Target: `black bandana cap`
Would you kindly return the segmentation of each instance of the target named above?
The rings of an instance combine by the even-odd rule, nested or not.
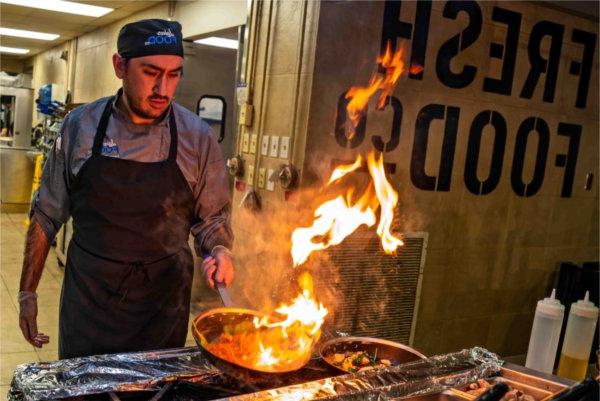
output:
[[[181,28],[181,24],[175,21],[170,21],[159,19],[146,19],[127,24],[122,27],[119,33],[117,45],[119,55],[125,58],[132,58],[155,55],[174,55],[184,57]]]

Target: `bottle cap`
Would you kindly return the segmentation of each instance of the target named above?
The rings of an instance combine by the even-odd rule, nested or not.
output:
[[[599,308],[594,305],[589,299],[589,291],[586,291],[584,298],[571,305],[571,313],[575,314],[579,316],[592,319],[596,319],[598,316]]]
[[[555,298],[555,289],[553,289],[550,297],[545,298],[542,300],[538,301],[536,310],[545,315],[552,317],[562,318],[564,315],[564,311],[565,307],[561,304],[559,300]]]

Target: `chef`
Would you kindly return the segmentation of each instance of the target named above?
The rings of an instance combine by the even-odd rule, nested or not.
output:
[[[45,166],[41,186],[32,206],[30,227],[27,233],[19,296],[21,329],[25,339],[38,348],[49,342],[49,337],[37,331],[37,288],[51,243],[60,227],[72,216],[73,236],[69,244],[60,304],[59,329],[59,358],[67,358],[97,354],[147,350],[183,346],[186,339],[193,272],[193,259],[188,244],[189,233],[194,234],[196,252],[205,257],[204,272],[211,288],[218,282],[228,286],[235,277],[230,247],[233,239],[230,223],[230,194],[226,172],[218,144],[209,127],[199,117],[172,101],[181,77],[184,54],[180,23],[152,18],[127,24],[119,32],[117,50],[112,59],[114,71],[123,84],[116,95],[100,99],[75,109],[65,117],[61,133]]]

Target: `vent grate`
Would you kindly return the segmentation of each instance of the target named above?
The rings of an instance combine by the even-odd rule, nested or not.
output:
[[[426,243],[426,233],[408,234],[403,238],[405,245],[399,249],[396,255],[386,255],[382,250],[378,236],[371,230],[357,230],[340,245],[328,249],[316,272],[315,289],[323,301],[331,309],[331,315],[325,327],[330,330],[337,330],[356,336],[365,336],[381,338],[408,344],[410,340],[420,274]]]

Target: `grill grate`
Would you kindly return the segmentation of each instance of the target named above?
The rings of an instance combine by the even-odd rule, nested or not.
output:
[[[405,235],[403,239],[405,244],[395,255],[386,255],[382,250],[378,236],[371,230],[357,230],[340,245],[328,249],[316,272],[315,289],[325,304],[330,307],[332,316],[325,328],[337,330],[356,336],[365,336],[381,338],[408,344],[410,339],[420,274],[426,243],[426,234]]]

